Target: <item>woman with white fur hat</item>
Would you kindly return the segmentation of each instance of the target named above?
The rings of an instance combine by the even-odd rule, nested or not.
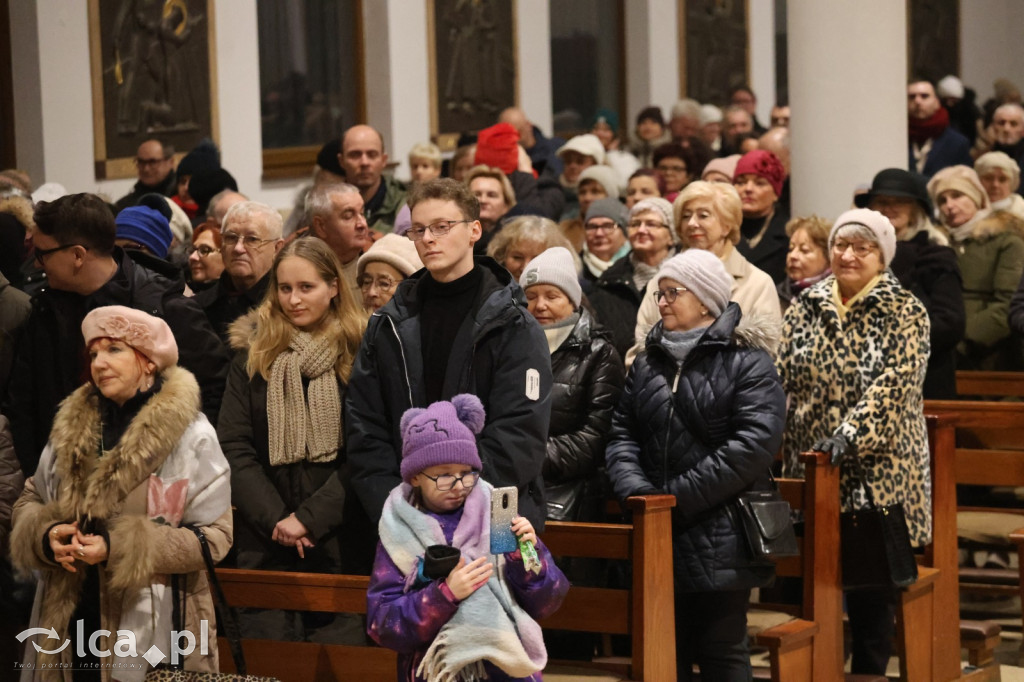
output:
[[[886,216],[869,209],[853,209],[841,215],[833,225],[829,239],[832,275],[804,291],[786,311],[777,363],[789,403],[783,447],[783,476],[802,477],[804,472],[797,455],[812,449],[831,453],[833,465],[840,467],[840,493],[843,512],[864,507],[865,490],[850,463],[855,458],[862,463],[876,502],[880,507],[902,502],[913,546],[927,545],[931,537],[931,494],[928,445],[923,407],[923,387],[929,354],[930,321],[924,305],[887,269],[896,251],[896,231]],[[893,637],[895,593],[891,590],[858,590],[856,597],[847,601],[853,640],[853,673],[884,675]]]
[[[605,496],[602,468],[610,421],[624,382],[624,370],[621,358],[611,343],[607,333],[598,326],[588,311],[581,306],[582,290],[577,277],[573,254],[564,247],[552,247],[537,256],[524,268],[520,281],[526,296],[529,311],[541,325],[548,340],[552,366],[551,417],[543,471],[548,519],[583,521],[602,521]]]
[[[688,680],[694,663],[699,666],[702,679],[749,680],[751,673],[746,637],[746,613],[751,589],[769,584],[775,575],[772,562],[754,562],[733,506],[741,491],[769,489],[769,468],[783,436],[785,397],[771,357],[769,336],[755,317],[748,322],[736,303],[730,302],[733,280],[722,261],[708,250],[691,249],[664,261],[658,273],[655,293],[661,318],[649,332],[644,350],[633,363],[612,422],[612,436],[606,452],[607,470],[617,498],[657,493],[674,495],[678,503],[673,511],[673,553],[676,594],[676,647],[679,678]]]

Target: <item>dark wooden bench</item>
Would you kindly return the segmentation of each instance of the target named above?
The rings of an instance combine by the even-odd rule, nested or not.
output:
[[[994,372],[972,371],[956,371],[956,378],[957,393],[962,398],[983,396],[990,397],[1015,397],[1024,398],[1024,372]]]
[[[671,509],[676,504],[673,496],[661,495],[627,499],[633,524],[601,524],[548,522],[542,537],[555,556],[614,559],[633,562],[631,589],[571,588],[560,610],[540,624],[546,628],[575,631],[629,635],[633,646],[631,658],[573,662],[574,666],[608,670],[631,680],[657,682],[675,679],[674,608],[671,539]],[[229,603],[236,607],[365,614],[369,577],[231,569],[217,569]],[[396,653],[378,647],[261,640],[242,640],[249,674],[275,676],[282,680],[328,680],[369,682],[396,679]],[[220,640],[221,671],[235,672],[226,641]]]

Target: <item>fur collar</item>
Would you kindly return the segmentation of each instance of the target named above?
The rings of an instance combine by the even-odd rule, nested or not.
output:
[[[125,431],[119,442],[98,457],[102,428],[99,406],[99,397],[91,384],[84,385],[75,391],[61,404],[51,432],[51,441],[56,457],[56,465],[61,484],[59,503],[67,518],[79,518],[86,516],[97,519],[108,519],[117,515],[121,504],[131,491],[146,480],[164,461],[175,448],[188,427],[198,415],[200,404],[199,387],[193,375],[182,367],[170,367],[162,373],[163,386],[141,409]]]
[[[971,232],[971,239],[987,239],[1005,232],[1012,232],[1024,238],[1024,221],[1007,211],[999,210],[992,212],[987,216],[978,221]]]
[[[258,319],[258,307],[250,310],[245,314],[236,319],[228,328],[228,338],[229,346],[234,350],[239,351],[241,350],[248,351],[257,329]]]

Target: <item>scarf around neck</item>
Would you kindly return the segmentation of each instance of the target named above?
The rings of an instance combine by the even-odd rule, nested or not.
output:
[[[978,223],[987,218],[991,214],[991,209],[979,209],[975,215],[969,220],[963,224],[957,227],[948,227],[947,229],[951,239],[957,244],[961,244],[971,237]]]
[[[334,461],[342,442],[341,427],[341,403],[336,375],[333,369],[338,357],[333,334],[322,333],[315,336],[305,331],[296,330],[287,348],[272,362],[267,390],[267,406],[269,437],[269,455],[271,467],[304,460],[320,463]],[[307,398],[303,389],[303,378],[309,379]]]
[[[445,682],[469,682],[485,677],[484,660],[500,668],[512,677],[527,677],[543,669],[547,661],[541,628],[516,602],[504,581],[504,555],[490,555],[496,569],[489,581],[459,603],[457,611],[441,629],[428,648],[415,674],[427,679]],[[392,490],[384,507],[379,527],[381,545],[406,579],[406,590],[410,589],[427,546],[446,543],[443,530],[437,520],[415,508],[410,502],[411,486],[403,483]],[[491,485],[481,480],[467,497],[462,517],[453,535],[452,546],[460,549],[467,562],[489,554],[490,533],[489,529]]]
[[[937,112],[927,119],[923,119],[909,118],[909,137],[912,142],[920,146],[927,141],[935,138],[944,132],[949,125],[949,115],[947,111],[944,107],[940,107]]]
[[[549,351],[552,355],[571,334],[579,320],[581,316],[581,312],[577,311],[560,321],[546,325],[541,325],[547,339]]]

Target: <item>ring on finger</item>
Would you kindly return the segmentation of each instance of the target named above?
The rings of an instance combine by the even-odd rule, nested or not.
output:
[[[85,556],[85,552],[84,548],[79,548],[78,552],[77,552],[79,557],[83,557]]]

